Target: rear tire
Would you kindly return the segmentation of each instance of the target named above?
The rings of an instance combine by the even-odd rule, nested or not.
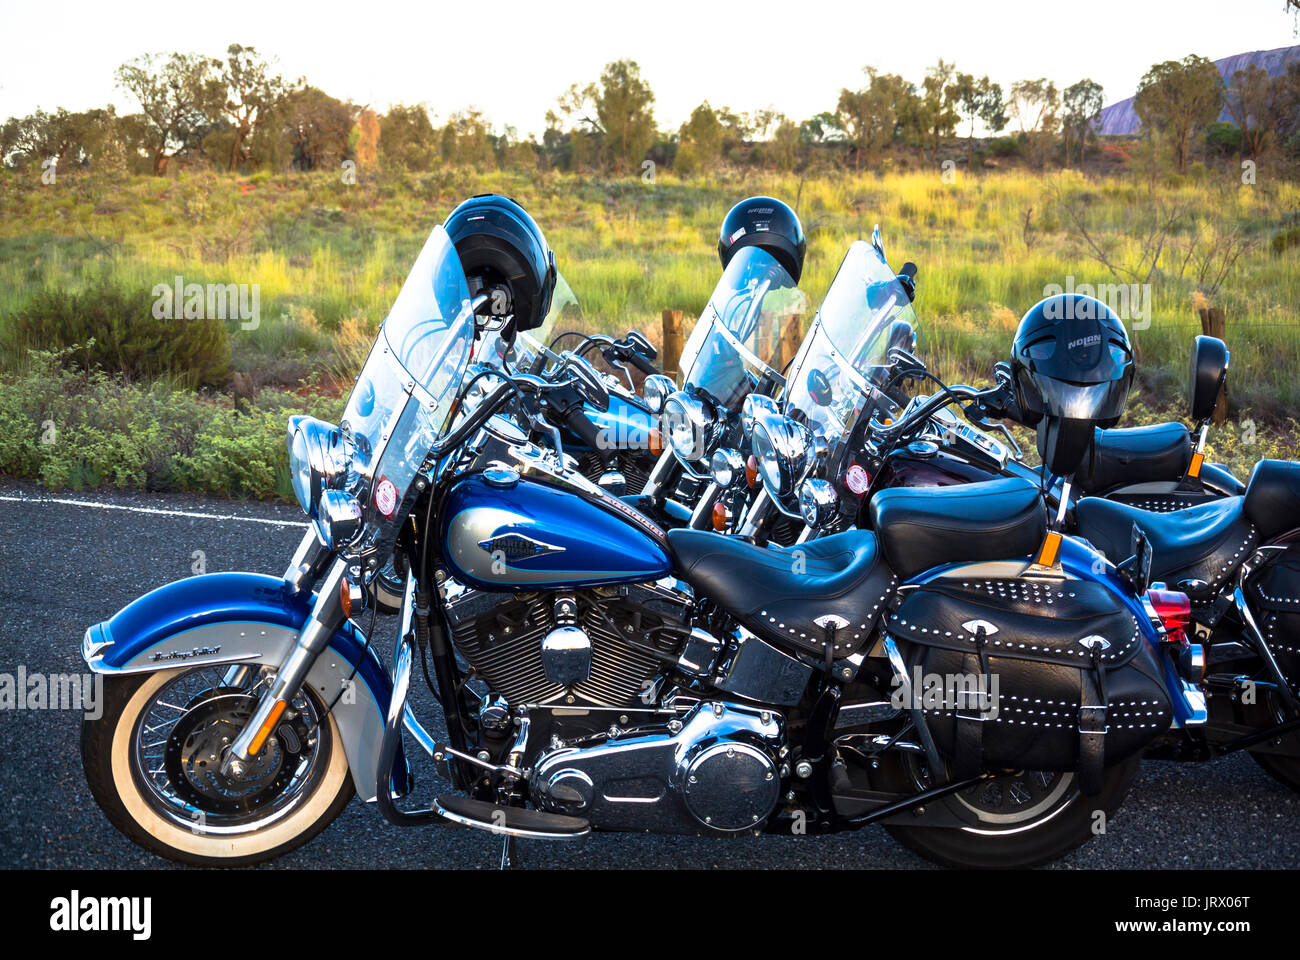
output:
[[[966,868],[1010,868],[1035,866],[1058,859],[1093,838],[1098,811],[1104,812],[1106,824],[1127,795],[1140,764],[1139,756],[1106,769],[1101,792],[1088,798],[1079,794],[1076,777],[1071,774],[1056,775],[1064,778],[1043,797],[1042,802],[1021,817],[991,812],[969,802],[969,790],[936,801],[971,825],[963,827],[885,825],[889,833],[907,848],[938,865]],[[971,790],[994,789],[1011,778],[998,778]]]
[[[1300,757],[1287,756],[1283,755],[1251,752],[1251,756],[1263,770],[1279,783],[1296,792],[1300,792]]]
[[[112,824],[136,844],[166,858],[183,863],[208,866],[232,866],[264,862],[306,844],[335,819],[355,793],[339,731],[332,715],[314,729],[315,751],[301,795],[270,817],[261,811],[274,809],[276,795],[257,795],[243,824],[216,809],[240,803],[216,799],[211,820],[202,812],[202,799],[192,786],[186,787],[191,797],[199,797],[194,806],[177,805],[170,809],[150,787],[150,779],[141,767],[138,739],[156,728],[143,729],[163,690],[172,682],[204,668],[105,677],[103,714],[97,719],[83,721],[81,743],[82,765],[93,796]],[[174,728],[205,703],[196,697]],[[226,700],[238,699],[238,695],[214,688],[208,701],[223,693]],[[319,717],[325,710],[312,693],[306,693]],[[185,746],[190,747],[204,732],[196,728]]]

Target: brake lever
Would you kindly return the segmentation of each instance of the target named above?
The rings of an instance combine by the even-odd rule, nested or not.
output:
[[[619,344],[615,343],[602,352],[602,356],[611,367],[620,372],[627,384],[628,390],[635,393],[635,387],[634,382],[628,369],[625,364],[621,362]]]

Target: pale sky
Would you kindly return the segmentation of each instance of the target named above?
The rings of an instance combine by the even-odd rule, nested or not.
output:
[[[141,53],[182,50],[217,56],[233,41],[277,57],[286,78],[303,77],[337,97],[384,109],[392,103],[427,103],[437,124],[459,109],[475,105],[500,129],[511,124],[524,136],[544,130],[544,114],[572,82],[596,79],[606,61],[626,57],[636,60],[656,94],[655,114],[661,129],[675,129],[702,99],[740,112],[769,106],[799,121],[834,106],[841,87],[860,87],[864,64],[920,82],[926,68],[940,57],[977,76],[987,73],[1006,88],[1016,79],[1046,76],[1064,87],[1087,75],[1104,86],[1107,103],[1129,97],[1151,63],[1197,53],[1212,58],[1300,43],[1282,0],[1194,0],[1160,3],[1137,0],[1103,0],[1069,5],[1027,0],[989,3],[852,0],[735,0],[727,3],[669,0],[476,0],[398,4],[374,0],[189,4],[147,2],[0,0],[0,118],[63,106],[76,111],[113,102],[122,114],[137,108],[113,83],[116,65]]]

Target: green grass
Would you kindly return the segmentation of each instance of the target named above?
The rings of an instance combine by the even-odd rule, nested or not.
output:
[[[307,377],[329,394],[345,389],[426,235],[461,198],[491,190],[520,199],[542,226],[593,330],[619,332],[640,327],[658,342],[661,310],[676,307],[693,316],[702,308],[719,276],[715,232],[729,205],[747,194],[769,193],[796,204],[810,240],[802,287],[819,304],[848,245],[879,223],[894,266],[913,259],[920,267],[917,303],[922,349],[936,371],[953,380],[978,381],[1006,354],[1017,319],[1053,283],[1110,283],[1115,280],[1070,231],[1053,197],[1058,192],[1083,204],[1094,232],[1131,260],[1139,249],[1141,212],[1151,204],[1146,183],[1128,178],[1087,179],[1076,173],[994,172],[945,184],[935,173],[837,174],[802,181],[798,176],[729,171],[689,181],[661,171],[656,183],[546,172],[476,172],[452,168],[421,175],[382,173],[348,186],[333,174],[258,175],[251,181],[201,172],[165,179],[70,175],[47,187],[31,176],[0,172],[0,374],[11,381],[26,369],[26,344],[15,339],[13,318],[41,288],[74,293],[106,278],[124,289],[148,289],[182,275],[186,281],[259,284],[262,324],[250,332],[229,324],[231,371],[250,375],[255,386],[290,388]],[[1231,169],[1159,185],[1160,203],[1185,205],[1198,219],[1170,237],[1153,280],[1151,327],[1134,332],[1146,404],[1175,413],[1198,320],[1192,306],[1197,284],[1190,275],[1178,276],[1182,248],[1196,231],[1237,231],[1254,245],[1237,263],[1212,301],[1226,310],[1234,420],[1249,416],[1291,438],[1287,421],[1300,416],[1300,248],[1272,249],[1272,238],[1296,225],[1300,185],[1261,177],[1259,185],[1240,186]]]

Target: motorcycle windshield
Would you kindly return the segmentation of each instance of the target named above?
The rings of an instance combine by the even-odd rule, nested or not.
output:
[[[362,504],[367,529],[400,519],[402,505],[418,469],[450,421],[457,392],[467,366],[474,341],[475,324],[468,286],[456,249],[442,226],[436,227],[425,244],[385,320],[346,405],[340,427],[353,446],[352,467],[369,492]]]
[[[812,327],[789,372],[786,395],[786,414],[807,423],[814,431],[831,442],[849,432],[868,402],[890,403],[875,386],[876,372],[887,362],[888,334],[894,321],[905,320],[915,326],[915,315],[908,295],[878,248],[863,240],[852,244],[828,291]]]
[[[782,340],[796,345],[802,333],[802,318],[808,314],[808,301],[786,270],[768,252],[757,246],[742,247],[730,262],[684,348],[680,362],[683,389],[693,387],[727,410],[736,410],[745,397],[765,376],[780,380],[775,366],[782,365]]]
[[[548,348],[554,337],[571,331],[583,329],[583,318],[580,304],[570,285],[558,272],[550,308],[541,325],[533,330],[516,334],[515,341],[505,353],[505,359],[510,368],[518,372],[530,372],[542,374],[560,357]]]

